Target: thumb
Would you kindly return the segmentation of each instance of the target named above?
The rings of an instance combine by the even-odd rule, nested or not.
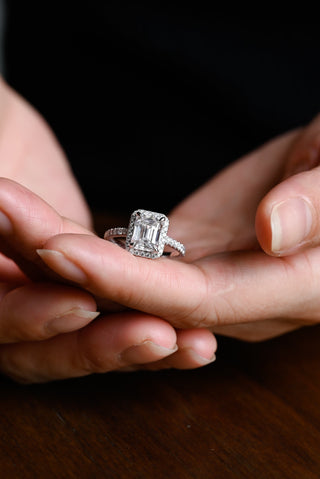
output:
[[[270,255],[283,256],[295,253],[311,246],[316,246],[320,244],[320,166],[320,114],[309,125],[304,128],[294,144],[287,160],[284,175],[284,180],[274,188],[264,197],[259,206],[256,215],[256,234],[261,247]]]
[[[320,245],[320,166],[310,171],[300,173],[285,180],[270,191],[261,202],[258,208],[256,216],[256,232],[258,240],[262,248],[269,254],[277,256],[283,256],[299,252],[308,247]]]

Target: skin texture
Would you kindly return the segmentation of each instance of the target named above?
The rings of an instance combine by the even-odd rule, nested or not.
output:
[[[162,318],[177,328],[203,327],[247,340],[266,339],[307,324],[317,322],[319,318],[319,244],[318,197],[317,187],[319,171],[318,167],[285,178],[291,163],[295,164],[300,151],[303,159],[306,135],[309,147],[318,135],[319,122],[318,118],[306,129],[289,133],[272,141],[225,170],[192,195],[171,214],[172,226],[170,234],[184,243],[188,251],[185,260],[172,260],[165,258],[155,261],[136,258],[114,245],[97,238],[90,238],[86,236],[64,235],[53,237],[45,244],[42,258],[52,270],[71,279],[67,265],[71,263],[84,273],[78,284],[94,294]],[[272,252],[271,210],[285,199],[302,196],[313,207],[312,226],[306,239],[288,251]],[[293,215],[291,228],[300,227]],[[59,257],[50,251],[63,253]]]
[[[230,166],[195,192],[172,212],[169,235],[185,243],[187,254],[183,260],[163,258],[153,261],[135,257],[115,245],[95,236],[90,228],[90,214],[59,146],[42,118],[2,82],[0,89],[1,115],[0,124],[0,174],[6,177],[0,180],[0,271],[1,279],[0,298],[0,370],[21,382],[45,381],[114,370],[130,370],[138,368],[158,369],[167,367],[192,368],[206,365],[215,358],[216,342],[213,331],[252,341],[269,338],[301,326],[317,322],[319,317],[319,238],[318,199],[319,117],[305,127],[277,138]],[[288,199],[301,200],[308,208],[296,208],[300,216],[285,203]],[[61,184],[68,193],[68,203],[61,196]],[[281,224],[281,210],[294,213],[285,216],[285,224]],[[282,243],[290,247],[274,250],[279,244],[279,230]],[[44,188],[45,178],[50,178],[50,187]],[[101,314],[95,319],[97,306]],[[18,147],[12,140],[19,137]]]
[[[21,382],[45,381],[124,368],[147,367],[150,362],[155,369],[166,367],[191,368],[201,366],[213,361],[216,348],[216,340],[208,330],[179,331],[158,317],[150,317],[138,312],[130,317],[130,326],[122,305],[116,305],[111,301],[99,299],[104,314],[100,314],[99,319],[90,324],[98,315],[96,298],[87,291],[65,280],[46,267],[36,251],[52,236],[63,233],[77,233],[92,236],[91,215],[62,150],[50,129],[43,119],[35,110],[0,79],[0,177],[0,243],[0,370]],[[97,343],[93,336],[106,339]]]
[[[0,176],[12,179],[34,192],[46,201],[62,215],[88,228],[91,228],[91,215],[81,191],[72,173],[64,153],[54,135],[39,113],[26,102],[0,78]]]

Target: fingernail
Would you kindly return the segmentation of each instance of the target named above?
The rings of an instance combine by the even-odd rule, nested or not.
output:
[[[38,249],[37,252],[41,258],[47,265],[51,269],[66,279],[81,284],[85,283],[87,281],[87,277],[84,271],[80,267],[76,265],[67,258],[64,254],[59,251],[46,249]]]
[[[50,332],[54,334],[65,333],[77,330],[85,326],[95,319],[100,313],[96,311],[91,311],[85,310],[81,308],[73,308],[68,311],[56,316],[56,317],[47,323],[47,328]]]
[[[200,355],[194,350],[190,348],[184,348],[182,351],[187,354],[194,364],[198,364],[199,366],[203,366],[211,363],[215,361],[216,360],[216,356],[214,353],[213,355],[209,357],[205,357]]]
[[[0,212],[0,234],[5,234],[3,235],[11,234],[13,230],[13,227],[10,219],[1,211]]]
[[[147,340],[140,344],[132,346],[123,351],[119,356],[119,360],[123,363],[130,364],[141,364],[150,362],[158,360],[168,356],[172,354],[177,351],[178,347],[176,344],[173,348],[167,348],[159,345],[151,341]]]
[[[278,253],[288,252],[296,247],[300,246],[307,238],[311,230],[313,217],[310,205],[303,198],[296,197],[281,202],[274,206],[271,215],[271,220],[272,242],[271,248],[273,252]]]

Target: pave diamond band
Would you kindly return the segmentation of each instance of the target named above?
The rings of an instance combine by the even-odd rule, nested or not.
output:
[[[169,224],[169,219],[163,214],[140,209],[133,212],[131,216],[128,228],[119,227],[108,229],[104,235],[104,239],[111,241],[117,244],[133,254],[133,255],[153,259],[161,257],[163,255],[177,256],[178,255],[185,256],[185,248],[183,244],[167,236]],[[171,251],[164,251],[170,247]]]
[[[119,227],[115,227],[107,230],[104,235],[104,239],[111,241],[126,249],[126,239],[128,231],[128,228]],[[168,246],[177,251],[176,255],[185,256],[185,248],[183,244],[167,236],[164,239],[164,246]],[[138,256],[150,257],[147,251],[143,251],[144,254],[142,254],[141,249],[139,254],[135,253],[131,250],[129,251]],[[158,257],[162,255],[167,255],[168,253],[164,252],[160,255],[154,257]],[[171,252],[170,255],[174,255],[174,252]]]

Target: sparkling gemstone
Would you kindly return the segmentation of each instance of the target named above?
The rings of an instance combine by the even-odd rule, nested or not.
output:
[[[154,258],[162,255],[164,247],[164,240],[168,227],[169,222],[165,215],[144,210],[137,210],[132,215],[130,221],[127,238],[127,249],[134,254]]]

